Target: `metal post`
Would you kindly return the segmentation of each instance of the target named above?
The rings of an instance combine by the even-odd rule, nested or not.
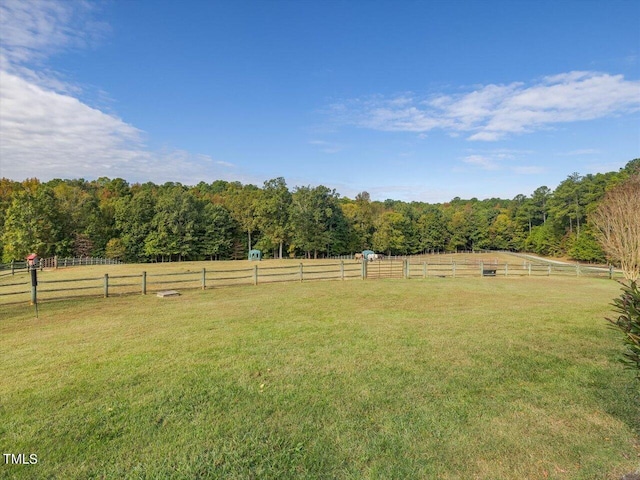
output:
[[[147,293],[147,273],[148,272],[144,271],[142,273],[142,295],[146,295]]]
[[[106,272],[104,275],[104,298],[108,298],[108,275]]]

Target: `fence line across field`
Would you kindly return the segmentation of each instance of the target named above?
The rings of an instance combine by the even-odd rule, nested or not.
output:
[[[51,257],[49,258],[39,258],[37,261],[37,269],[41,270],[53,268],[65,268],[77,266],[85,266],[106,265],[123,264],[120,260],[101,257]],[[23,273],[28,273],[30,267],[26,261],[13,261],[9,263],[0,264],[0,278],[10,275],[12,276]]]
[[[254,265],[249,267],[219,270],[205,268],[180,272],[158,272],[120,275],[116,274],[93,277],[48,280],[42,272],[35,293],[27,276],[24,281],[5,283],[0,282],[0,303],[16,303],[16,295],[31,295],[31,300],[44,301],[70,297],[103,296],[130,294],[145,294],[165,290],[171,287],[186,289],[203,289],[282,282],[294,282],[327,280],[449,278],[482,277],[584,276],[607,278],[621,278],[620,273],[611,267],[593,267],[581,265],[539,264],[529,262],[517,263],[498,263],[491,261],[469,262],[419,262],[408,258],[400,259],[388,258],[384,260],[358,263],[352,260],[342,260],[331,263],[301,263],[286,266]],[[10,297],[10,301],[2,302],[3,297]]]

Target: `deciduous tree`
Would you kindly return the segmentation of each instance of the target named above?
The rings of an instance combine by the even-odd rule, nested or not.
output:
[[[242,230],[247,234],[247,240],[248,250],[251,250],[253,245],[253,233],[258,229],[258,218],[257,211],[261,198],[262,191],[257,187],[251,184],[242,186],[238,181],[228,184],[225,194],[225,205]]]
[[[35,192],[27,191],[20,192],[15,195],[11,204],[7,210],[2,241],[4,246],[3,257],[4,261],[23,259],[30,253],[37,253],[40,257],[56,255],[56,246],[60,240],[60,220],[56,199],[50,188],[40,186]]]
[[[259,218],[258,222],[263,235],[274,245],[278,245],[278,254],[279,258],[283,258],[283,247],[289,236],[289,231],[288,227],[290,210],[292,198],[291,193],[288,189],[284,178],[279,177],[264,182],[261,199],[256,208],[256,213]]]
[[[408,227],[408,222],[405,216],[400,213],[390,211],[384,213],[379,219],[376,226],[376,230],[373,236],[373,246],[375,250],[389,254],[404,254],[406,246],[405,232]]]
[[[636,282],[640,276],[640,173],[629,177],[626,181],[607,192],[603,200],[592,216],[591,220],[595,228],[595,233],[602,245],[608,257],[614,262],[619,263],[626,279]]]
[[[230,249],[232,245],[234,225],[234,221],[226,208],[219,204],[206,203],[203,209],[202,216],[200,223],[202,229],[199,238],[199,247],[200,253],[212,259],[217,258],[227,253]]]
[[[335,191],[321,185],[313,188],[309,186],[296,188],[292,195],[291,222],[293,246],[305,252],[309,258],[313,252],[313,257],[317,258],[318,252],[327,252],[330,246],[335,240],[335,225],[336,216],[342,213],[337,201],[339,197]]]

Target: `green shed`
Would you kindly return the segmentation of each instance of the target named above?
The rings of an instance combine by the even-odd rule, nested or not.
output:
[[[249,251],[248,260],[252,261],[257,260],[257,261],[261,261],[262,257],[262,253],[261,251],[256,249],[253,249]]]

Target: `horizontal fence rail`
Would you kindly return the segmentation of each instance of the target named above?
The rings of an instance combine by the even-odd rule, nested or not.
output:
[[[77,266],[107,265],[122,264],[121,260],[99,257],[59,257],[54,257],[37,259],[34,267],[40,270],[47,269],[67,268]],[[9,263],[0,264],[0,279],[6,276],[12,276],[23,273],[27,273],[30,268],[29,264],[25,261],[13,261]]]
[[[322,263],[302,263],[284,266],[256,265],[242,268],[224,269],[203,268],[177,272],[160,272],[119,275],[104,274],[104,276],[61,279],[51,279],[47,277],[48,271],[39,272],[38,287],[31,287],[31,275],[19,275],[16,271],[12,277],[0,277],[0,303],[12,303],[29,300],[33,303],[57,299],[82,296],[104,296],[154,293],[175,289],[202,289],[283,282],[295,282],[329,280],[354,280],[441,278],[489,277],[541,277],[560,276],[613,278],[617,279],[622,277],[621,273],[611,267],[600,267],[580,265],[523,262],[517,263],[500,263],[496,261],[431,262],[421,261],[421,257],[406,258],[388,257],[382,260],[359,262],[351,259]]]

